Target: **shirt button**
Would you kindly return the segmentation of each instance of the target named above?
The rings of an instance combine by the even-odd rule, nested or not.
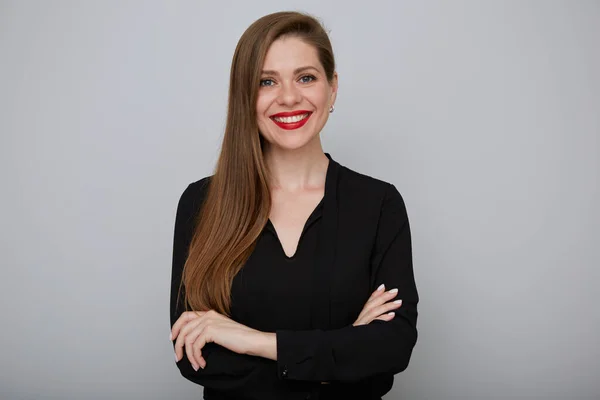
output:
[[[285,366],[282,372],[282,375],[283,377],[287,377],[288,373],[288,370]]]

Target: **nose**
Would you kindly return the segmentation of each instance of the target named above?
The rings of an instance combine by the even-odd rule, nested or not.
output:
[[[286,106],[290,107],[300,102],[302,97],[300,92],[293,82],[289,83],[284,82],[281,86],[277,99],[279,105]]]

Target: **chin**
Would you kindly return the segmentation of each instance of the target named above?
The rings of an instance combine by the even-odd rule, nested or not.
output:
[[[306,146],[310,144],[314,140],[314,136],[307,140],[304,138],[286,138],[279,135],[276,140],[267,140],[270,146],[273,146],[285,150],[296,150]]]

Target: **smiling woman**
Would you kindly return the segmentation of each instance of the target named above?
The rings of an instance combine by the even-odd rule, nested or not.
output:
[[[417,337],[416,327],[418,295],[413,275],[410,229],[404,201],[393,184],[359,173],[338,163],[322,148],[320,134],[334,108],[339,83],[331,43],[322,25],[312,16],[296,12],[278,12],[258,19],[244,33],[237,44],[231,67],[227,121],[221,152],[214,173],[188,185],[179,199],[175,224],[171,289],[171,334],[178,368],[184,377],[204,387],[205,399],[379,399],[392,388],[393,376],[407,368]]]

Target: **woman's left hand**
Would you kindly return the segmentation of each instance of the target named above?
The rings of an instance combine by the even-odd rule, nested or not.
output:
[[[203,368],[207,365],[201,351],[205,344],[213,342],[239,354],[250,354],[254,344],[263,332],[245,326],[213,310],[209,311],[189,311],[182,314],[172,327],[172,340],[176,339],[175,350],[177,362],[183,357],[183,346],[192,366],[197,371],[199,366]]]

